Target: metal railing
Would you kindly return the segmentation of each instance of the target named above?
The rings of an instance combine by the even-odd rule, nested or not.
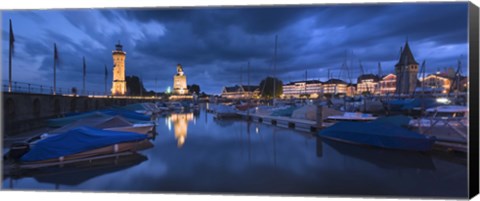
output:
[[[51,86],[22,82],[12,81],[12,87],[9,91],[9,85],[8,80],[2,80],[2,93],[16,93],[37,94],[54,95],[54,92],[53,87]],[[105,94],[105,92],[91,91],[86,90],[84,93],[80,90],[76,89],[76,93],[72,88],[62,88],[56,87],[55,95],[70,96],[86,96],[94,98],[109,98],[132,99],[139,99],[160,100],[162,97],[152,96],[113,96],[109,94]]]
[[[23,82],[12,81],[12,86],[10,90],[8,80],[2,80],[2,92],[5,93],[18,93],[39,94],[54,95],[54,88],[51,86],[43,85],[39,84],[35,84]],[[75,95],[84,96],[107,95],[103,92],[94,91],[90,91],[86,90],[84,93],[82,90],[76,90],[76,93],[71,87],[70,89],[66,88],[61,88],[57,87],[55,91],[56,96],[57,95]]]

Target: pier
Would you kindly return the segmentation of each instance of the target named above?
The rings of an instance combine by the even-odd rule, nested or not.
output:
[[[152,97],[118,96],[114,96],[96,95],[92,93],[83,95],[71,94],[62,94],[58,93],[54,95],[46,88],[42,91],[37,90],[33,90],[33,83],[30,90],[21,90],[21,88],[13,88],[17,89],[9,93],[6,89],[4,84],[2,96],[4,116],[4,135],[8,136],[43,127],[46,119],[65,116],[70,113],[76,113],[87,112],[95,110],[104,109],[114,106],[123,106],[129,104],[143,102],[150,102],[160,100],[160,98]]]
[[[332,115],[334,111],[326,107],[321,106],[317,106],[317,116],[316,121],[311,120],[294,118],[290,117],[280,116],[265,115],[245,112],[243,111],[239,111],[236,113],[238,118],[241,119],[278,127],[282,128],[291,129],[304,132],[315,133],[319,131],[324,128],[331,126],[335,124],[334,122],[323,122],[328,116]],[[425,133],[420,130],[415,130],[426,135],[431,135],[436,137],[435,145],[438,150],[451,151],[467,152],[468,144],[465,136],[455,135],[456,130],[452,130],[449,132],[444,130],[443,132],[431,132]],[[208,109],[207,112],[214,113],[214,110]]]

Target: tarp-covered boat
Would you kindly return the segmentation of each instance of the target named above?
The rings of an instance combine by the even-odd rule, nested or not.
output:
[[[115,115],[119,115],[129,119],[141,121],[150,121],[151,119],[151,117],[147,115],[142,114],[124,109],[120,109],[116,108],[117,109],[111,109],[103,110],[99,111],[105,114],[115,116]]]
[[[319,132],[318,136],[322,137],[355,144],[360,144],[392,149],[396,149],[416,151],[426,151],[431,150],[435,140],[434,136],[425,136],[394,124],[373,121],[368,123],[362,122],[340,122]]]
[[[124,131],[133,132],[141,134],[145,134],[153,130],[154,125],[153,123],[139,124],[134,124],[130,122],[126,119],[118,115],[116,116],[98,117],[81,119],[69,124],[55,130],[49,131],[49,134],[53,134],[66,132],[70,130],[78,127],[85,126],[91,127],[99,129],[119,131]]]
[[[47,125],[50,127],[61,127],[76,121],[82,119],[89,118],[108,117],[109,117],[109,115],[99,112],[90,112],[86,113],[83,113],[75,115],[64,117],[51,119],[47,120]]]
[[[52,127],[61,127],[82,119],[90,118],[109,117],[118,115],[123,117],[127,120],[132,123],[145,123],[150,121],[151,120],[150,116],[145,115],[127,110],[121,109],[110,109],[106,110],[101,110],[99,111],[82,113],[77,115],[70,116],[58,118],[50,119],[47,122],[47,126]]]
[[[83,158],[105,154],[118,153],[126,151],[132,151],[144,149],[152,146],[144,146],[151,142],[149,142],[146,135],[140,135],[136,133],[102,130],[89,127],[80,127],[66,132],[48,137],[32,144],[31,149],[20,158],[20,162],[55,162]]]

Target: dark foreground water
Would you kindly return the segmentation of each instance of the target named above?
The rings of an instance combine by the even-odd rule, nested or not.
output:
[[[135,155],[102,161],[92,164],[81,164],[74,168],[67,167],[46,169],[3,178],[3,189],[36,190],[92,191],[134,192],[183,192],[206,193],[304,194],[327,195],[369,195],[392,196],[467,197],[467,170],[465,157],[450,154],[436,153],[425,154],[393,151],[321,140],[311,134],[255,123],[249,123],[238,120],[217,120],[203,111],[196,112],[181,113],[159,118],[157,129],[158,134],[153,141],[155,147]]]

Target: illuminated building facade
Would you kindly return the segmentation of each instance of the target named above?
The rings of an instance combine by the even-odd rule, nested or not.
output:
[[[259,87],[257,86],[237,85],[236,85],[232,87],[224,87],[222,91],[221,97],[223,98],[232,99],[246,99],[251,98],[255,99],[259,97],[260,93]]]
[[[321,81],[317,80],[310,80],[306,81],[303,81],[291,82],[285,85],[283,85],[283,97],[286,98],[299,98],[303,95],[306,95],[307,97],[314,98],[319,96],[324,93],[323,92],[323,86]]]
[[[114,66],[113,69],[113,81],[111,91],[112,95],[125,95],[127,91],[125,77],[125,64],[126,52],[123,51],[123,46],[119,43],[115,46],[116,48],[112,53]]]
[[[383,95],[394,94],[396,91],[396,75],[394,74],[389,74],[385,76],[380,80],[380,94]]]
[[[369,74],[366,74],[359,76],[357,80],[357,94],[369,93],[370,94],[378,94],[380,93],[379,84],[380,79],[377,75]]]
[[[357,84],[348,84],[347,87],[346,92],[346,96],[354,96],[358,93],[356,93]]]
[[[424,87],[428,89],[435,89],[435,91],[441,91],[441,93],[449,93],[450,87],[452,83],[452,78],[450,78],[447,76],[440,74],[431,74],[427,76],[426,75],[425,79],[420,79]]]
[[[323,84],[323,93],[327,95],[346,94],[347,88],[347,83],[339,79],[331,79],[329,80]]]

